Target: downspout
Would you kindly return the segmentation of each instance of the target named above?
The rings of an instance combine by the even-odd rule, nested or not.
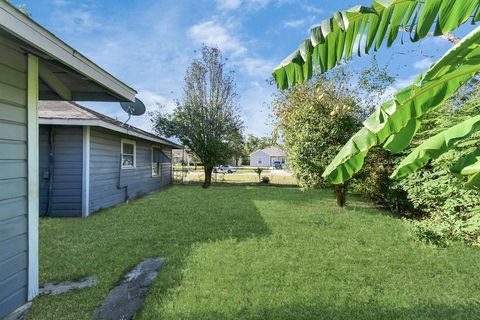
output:
[[[124,192],[124,202],[127,203],[128,203],[129,198],[128,197],[128,184],[123,186],[122,185],[121,180],[122,182],[122,155],[120,152],[119,168],[118,181],[117,185],[117,189],[122,190],[123,188]]]
[[[48,188],[47,209],[45,215],[46,217],[50,216],[52,204],[53,192],[52,193],[53,188],[54,168],[54,130],[52,126],[49,126],[49,157]]]

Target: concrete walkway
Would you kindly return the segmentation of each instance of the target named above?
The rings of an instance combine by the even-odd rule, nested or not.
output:
[[[98,320],[124,320],[131,319],[134,315],[143,305],[149,287],[156,277],[163,263],[163,258],[151,258],[143,261],[127,274],[119,285],[111,290],[109,294],[105,299],[101,307],[95,313],[93,319]]]

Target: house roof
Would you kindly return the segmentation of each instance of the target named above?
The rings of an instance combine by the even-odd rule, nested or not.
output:
[[[21,48],[24,52],[33,54],[39,58],[40,91],[38,96],[42,100],[111,101],[134,101],[136,91],[113,76],[71,47],[6,1],[0,0],[0,36]]]
[[[181,148],[183,147],[173,142],[141,129],[122,122],[90,109],[73,102],[59,101],[39,101],[39,124],[64,125],[94,126],[101,127],[128,135],[159,143],[169,145],[175,148]]]
[[[258,152],[263,152],[267,154],[271,157],[286,157],[286,155],[285,151],[278,147],[274,146],[271,146],[260,150],[258,150],[250,154],[252,155]]]
[[[175,157],[183,157],[184,155],[188,155],[188,153],[182,149],[173,149],[172,151],[172,155]]]

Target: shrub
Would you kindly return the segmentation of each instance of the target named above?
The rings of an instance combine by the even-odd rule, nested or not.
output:
[[[470,244],[480,245],[480,192],[465,186],[463,181],[453,176],[449,168],[462,156],[480,147],[480,132],[473,135],[468,139],[456,145],[453,149],[434,160],[423,169],[411,175],[406,179],[392,185],[404,191],[413,209],[422,219],[414,224],[416,232],[421,238],[431,238],[442,237],[443,239],[460,240]],[[479,87],[474,80],[473,87],[467,86],[452,100],[442,106],[437,110],[423,119],[423,127],[414,139],[412,147],[416,146],[421,141],[449,127],[453,124],[479,113],[478,108],[480,101]]]

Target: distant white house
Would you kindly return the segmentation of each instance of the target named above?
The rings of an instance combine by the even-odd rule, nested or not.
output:
[[[274,162],[280,162],[283,166],[287,161],[287,156],[284,150],[275,146],[271,146],[264,149],[256,151],[250,154],[250,165],[260,167],[269,167],[273,166]]]

